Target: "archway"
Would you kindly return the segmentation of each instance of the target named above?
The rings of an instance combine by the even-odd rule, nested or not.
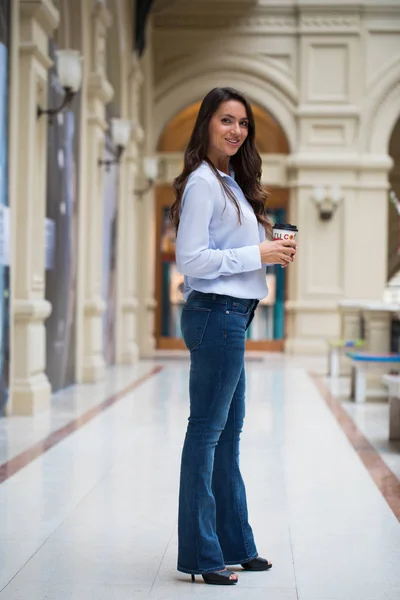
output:
[[[400,55],[394,57],[390,64],[384,66],[370,86],[370,90],[367,96],[366,103],[361,116],[361,144],[362,150],[374,155],[387,155],[391,136],[396,123],[400,116]]]
[[[362,149],[380,160],[383,167],[388,169],[388,185],[394,199],[400,199],[400,55],[394,57],[390,63],[383,66],[371,83],[361,121],[361,139]],[[400,254],[399,223],[400,215],[394,202],[389,200],[388,219],[388,235],[387,278],[390,287],[393,280],[397,281],[400,268]]]
[[[155,317],[155,335],[158,349],[179,349],[184,347],[180,331],[180,316],[183,300],[182,296],[183,278],[177,271],[175,261],[175,233],[168,217],[169,209],[174,199],[171,188],[172,179],[180,172],[183,155],[191,134],[201,102],[195,101],[177,112],[166,125],[158,140],[157,151],[164,161],[169,164],[163,186],[159,185],[156,191],[156,242],[155,290],[157,306]],[[267,278],[270,292],[268,298],[262,302],[248,333],[247,348],[254,350],[283,350],[284,338],[284,305],[287,291],[284,271],[279,266],[268,267]],[[289,141],[281,125],[272,115],[257,104],[252,104],[256,125],[256,145],[265,162],[272,157],[277,161],[285,161],[289,151]],[[269,210],[272,219],[276,221],[285,220],[288,207],[289,190],[281,181],[281,185],[267,185],[270,193]]]

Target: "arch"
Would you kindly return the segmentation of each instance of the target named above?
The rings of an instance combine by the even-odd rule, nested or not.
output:
[[[155,96],[155,110],[154,139],[158,140],[167,124],[175,115],[201,98],[213,87],[222,86],[230,86],[235,87],[245,92],[249,99],[274,117],[281,125],[288,140],[291,153],[296,147],[296,123],[294,114],[297,103],[297,93],[292,83],[282,72],[267,61],[263,62],[247,57],[232,57],[212,58],[200,61],[186,60],[176,66],[176,71],[167,77],[157,86]]]
[[[200,101],[185,108],[171,119],[164,129],[158,142],[157,149],[158,152],[183,152],[187,145],[200,107]],[[252,106],[256,124],[256,145],[260,153],[289,154],[289,149],[288,141],[280,124],[268,113],[257,105]]]
[[[376,78],[362,115],[361,122],[361,145],[363,150],[373,154],[388,154],[389,142],[393,129],[400,115],[400,55],[394,58],[379,74],[379,78]]]

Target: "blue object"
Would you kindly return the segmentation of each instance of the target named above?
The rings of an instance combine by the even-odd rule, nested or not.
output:
[[[256,302],[249,300],[194,292],[182,310],[182,330],[186,346],[190,351],[190,416],[182,456],[179,503],[178,546],[178,570],[185,573],[200,574],[224,569],[226,565],[249,561],[257,556],[257,550],[249,523],[245,487],[239,465],[239,453],[240,437],[245,414],[245,368],[244,363],[245,331],[253,315]]]
[[[372,362],[387,363],[400,362],[400,354],[377,354],[365,352],[347,352],[346,356],[356,361],[363,362]]]

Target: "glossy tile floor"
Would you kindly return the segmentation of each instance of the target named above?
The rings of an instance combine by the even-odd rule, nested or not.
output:
[[[349,400],[350,386],[350,377],[342,377],[332,380],[323,376],[322,380],[333,395],[340,400],[342,406],[356,424],[358,428],[372,444],[382,459],[397,477],[400,481],[400,441],[395,441],[389,442],[388,436],[389,430],[389,403],[380,401],[369,401],[361,404],[357,404]]]
[[[206,586],[198,576],[196,585],[176,570],[176,511],[180,454],[188,415],[188,362],[183,359],[157,361],[164,367],[84,424],[83,415],[154,368],[154,362],[142,362],[134,368],[113,369],[104,384],[74,387],[55,396],[51,413],[31,418],[11,418],[0,421],[0,462],[11,461],[55,433],[72,420],[77,420],[73,431],[0,484],[0,600],[128,600],[132,599],[173,600],[234,598],[240,600],[400,600],[400,524],[366,470],[308,374],[308,369],[318,370],[313,361],[270,355],[263,361],[251,360],[247,366],[248,386],[247,415],[242,441],[242,469],[247,486],[250,515],[260,553],[275,563],[269,573],[240,573],[239,585],[231,587]]]

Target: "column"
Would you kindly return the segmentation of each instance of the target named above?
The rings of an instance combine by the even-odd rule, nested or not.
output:
[[[107,30],[111,23],[111,17],[104,3],[96,2],[92,7],[90,33],[90,52],[87,65],[88,73],[86,85],[86,103],[85,144],[86,148],[85,181],[84,197],[81,196],[81,206],[85,205],[81,213],[81,232],[83,269],[84,273],[83,332],[82,340],[83,350],[81,376],[82,381],[87,383],[99,381],[105,375],[105,364],[102,348],[102,319],[105,308],[101,293],[102,272],[103,170],[98,164],[103,154],[107,124],[105,118],[105,106],[112,99],[113,89],[106,77],[106,55],[105,51]]]
[[[139,353],[137,342],[137,318],[138,302],[136,288],[136,262],[139,258],[140,249],[137,244],[137,224],[136,220],[137,204],[135,189],[137,185],[138,160],[140,151],[139,146],[143,141],[144,134],[139,121],[140,87],[143,79],[138,59],[135,55],[132,60],[129,78],[129,100],[128,105],[129,117],[132,122],[132,133],[130,145],[125,151],[120,169],[119,205],[118,224],[118,254],[117,259],[118,281],[117,351],[117,363],[132,364],[138,359]]]
[[[45,216],[47,119],[43,116],[39,121],[36,111],[37,106],[47,107],[47,85],[48,70],[51,64],[48,54],[48,40],[58,23],[59,17],[58,12],[50,0],[20,0],[19,5],[20,34],[18,64],[14,65],[14,73],[18,78],[18,167],[20,175],[16,183],[15,203],[12,209],[15,213],[14,219],[18,226],[18,243],[13,244],[14,253],[13,260],[14,275],[12,344],[13,366],[11,377],[12,413],[22,415],[30,415],[45,409],[50,405],[51,388],[45,372],[45,331],[44,322],[51,312],[51,306],[45,299]]]
[[[139,306],[137,323],[138,329],[138,341],[141,357],[153,357],[155,348],[154,325],[156,304],[155,291],[155,206],[154,190],[150,191],[137,200],[137,227],[136,231],[137,237],[136,254],[138,293]],[[142,117],[145,134],[143,149],[144,154],[153,154],[155,146],[153,138],[154,102],[153,96],[154,92],[150,35],[146,37],[149,41],[142,62],[142,67],[144,75],[142,95]]]

